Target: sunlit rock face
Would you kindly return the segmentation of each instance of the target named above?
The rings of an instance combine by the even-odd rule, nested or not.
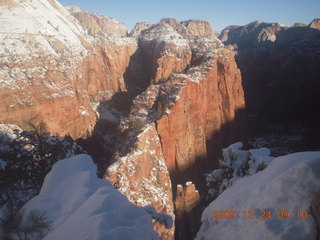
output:
[[[109,37],[126,37],[127,35],[127,29],[125,25],[114,19],[109,17],[89,12],[82,9],[76,6],[69,6],[65,8],[78,20],[78,21],[81,26],[86,30],[88,34],[94,37],[100,37],[98,36]]]
[[[11,0],[0,5],[1,12],[0,21],[3,27],[0,31],[1,46],[0,51],[0,98],[3,102],[0,107],[0,121],[27,127],[45,126],[45,130],[57,135],[69,135],[74,138],[85,138],[91,135],[98,119],[104,117],[105,109],[101,110],[101,103],[111,100],[115,94],[128,91],[132,100],[131,112],[118,118],[120,126],[116,130],[116,143],[110,166],[105,171],[105,176],[135,204],[143,206],[150,204],[158,211],[174,216],[171,181],[169,174],[192,166],[208,155],[208,141],[219,141],[227,136],[214,137],[215,133],[235,119],[238,111],[245,107],[240,73],[235,63],[233,54],[215,36],[209,24],[205,21],[193,20],[183,22],[173,19],[164,19],[155,25],[138,24],[128,38],[124,25],[112,19],[84,11],[76,7],[68,8],[69,12],[54,0],[48,1],[37,0],[23,1]],[[168,230],[159,225],[155,225],[155,230],[160,234],[162,239],[174,239],[174,229]]]
[[[167,168],[164,172],[158,167],[162,176],[169,176],[168,172],[182,172],[187,168],[192,166],[208,155],[207,145],[211,140],[219,141],[227,136],[221,135],[219,140],[212,135],[236,118],[237,112],[245,107],[243,92],[241,85],[241,76],[234,59],[234,55],[217,39],[211,33],[209,37],[203,37],[204,33],[194,31],[192,21],[186,23],[171,19],[162,19],[160,23],[144,29],[138,38],[138,47],[141,63],[147,71],[148,85],[145,90],[136,96],[133,100],[130,113],[120,124],[121,131],[112,160],[112,165],[106,170],[106,177],[128,196],[132,202],[142,205],[150,201],[157,210],[169,214],[168,206],[173,206],[171,195],[167,195],[168,202],[156,202],[154,197],[160,194],[154,192],[152,198],[146,189],[169,189],[167,185],[168,181],[154,178],[152,172],[155,162],[164,162]],[[199,195],[194,189],[195,198],[190,200],[190,193],[186,198],[186,204],[176,203],[182,216],[186,209],[191,209],[199,202]],[[203,22],[196,21],[195,23],[207,27],[208,25]],[[173,235],[169,234],[167,239],[173,239]],[[122,171],[126,174],[118,174]]]
[[[316,18],[318,19],[314,19],[309,25],[309,27],[315,29],[320,30],[320,18]]]
[[[170,215],[174,218],[174,209],[172,199],[172,194],[171,183],[168,170],[162,153],[161,146],[154,124],[146,126],[137,134],[136,129],[131,128],[125,135],[121,144],[126,144],[123,146],[119,147],[117,152],[113,157],[112,162],[114,162],[107,170],[107,179],[125,195],[126,195],[131,202],[139,206],[144,206],[151,205],[158,211]],[[157,223],[154,228],[163,239],[173,239],[174,229],[165,229],[163,225]]]
[[[101,100],[109,99],[116,92],[125,90],[125,85],[123,79],[123,74],[129,62],[130,57],[136,48],[136,42],[120,38],[119,42],[112,38],[102,42],[87,35],[85,30],[78,24],[77,20],[70,15],[67,10],[54,0],[50,1],[6,1],[0,6],[1,10],[0,22],[2,27],[0,33],[1,48],[0,53],[1,58],[0,71],[0,97],[3,102],[0,107],[1,114],[0,122],[15,123],[28,128],[30,124],[36,125],[42,122],[46,125],[46,130],[59,135],[69,135],[75,138],[89,136],[96,122],[95,108]],[[118,37],[123,36],[125,31],[122,27],[120,33],[113,33]],[[105,31],[106,27],[102,27],[106,24],[103,20],[100,25]]]
[[[156,119],[157,128],[161,141],[163,151],[169,170],[183,169],[194,164],[197,158],[206,157],[207,153],[206,144],[214,132],[218,130],[225,124],[234,120],[237,110],[244,108],[244,99],[241,84],[241,75],[234,60],[233,54],[224,48],[220,41],[214,37],[213,30],[209,31],[210,38],[204,37],[204,31],[195,32],[192,26],[202,25],[205,30],[210,26],[207,22],[195,21],[180,22],[174,19],[162,19],[160,23],[143,32],[139,39],[139,47],[150,72],[150,77],[155,85],[162,88],[166,94],[160,93],[159,98],[156,102],[158,111]],[[174,84],[175,91],[171,91]],[[163,95],[170,96],[166,99]]]

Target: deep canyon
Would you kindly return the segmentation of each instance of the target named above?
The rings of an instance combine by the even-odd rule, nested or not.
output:
[[[252,140],[262,135],[273,135],[276,142],[268,142],[274,156],[296,151],[319,150],[320,126],[320,20],[316,19],[308,25],[297,25],[290,27],[275,23],[254,22],[244,26],[231,26],[224,29],[218,37],[208,22],[199,20],[180,21],[175,19],[163,19],[157,24],[138,23],[130,33],[122,23],[108,17],[88,12],[77,7],[64,7],[54,0],[13,1],[9,0],[0,3],[0,22],[5,27],[0,30],[0,123],[5,124],[15,124],[23,129],[49,132],[53,135],[70,138],[92,157],[98,168],[97,175],[108,180],[136,206],[152,205],[157,211],[172,216],[177,224],[169,230],[160,224],[155,224],[154,229],[162,239],[194,239],[200,225],[201,213],[210,200],[204,176],[217,167],[221,148],[239,140],[252,147]],[[300,135],[298,140],[292,142],[282,141],[279,137]]]

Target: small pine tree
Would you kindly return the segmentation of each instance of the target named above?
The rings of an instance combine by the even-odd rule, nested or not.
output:
[[[2,236],[3,240],[40,240],[44,238],[49,232],[52,228],[52,222],[48,221],[45,213],[37,210],[33,210],[26,214],[23,209],[11,208],[5,207],[3,211],[2,210],[2,215],[0,219],[0,228],[2,231]]]

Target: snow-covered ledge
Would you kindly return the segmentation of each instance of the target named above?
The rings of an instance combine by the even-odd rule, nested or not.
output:
[[[138,207],[130,203],[125,196],[117,190],[106,180],[97,178],[96,173],[96,167],[89,155],[82,154],[60,161],[54,165],[52,169],[46,177],[39,195],[29,201],[24,207],[26,214],[32,210],[39,210],[46,213],[49,219],[48,220],[53,222],[53,230],[49,232],[45,239],[50,240],[64,239],[91,240],[100,240],[104,239],[113,240],[125,239],[136,240],[152,240],[159,239],[157,233],[153,231],[152,218],[163,222],[166,227],[172,227],[172,221],[171,217],[163,214],[157,214],[152,207],[144,208]]]

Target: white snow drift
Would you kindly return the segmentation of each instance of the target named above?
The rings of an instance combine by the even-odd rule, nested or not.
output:
[[[197,240],[235,240],[289,240],[316,239],[316,225],[314,220],[310,213],[310,206],[315,193],[320,190],[320,152],[303,152],[288,155],[274,159],[266,169],[252,176],[245,177],[237,181],[225,191],[204,210],[202,217],[202,226],[196,237]],[[231,211],[235,210],[240,218],[232,219],[213,219],[213,211]],[[243,211],[253,211],[256,217],[261,216],[260,210],[271,211],[271,217],[266,217],[266,219],[244,219]],[[289,210],[291,215],[288,219],[280,219],[277,214],[283,210]],[[308,211],[309,215],[307,219],[298,218],[298,211],[304,211]]]
[[[133,205],[118,191],[106,180],[98,179],[96,175],[96,167],[89,155],[79,155],[60,161],[54,165],[52,170],[46,177],[39,195],[29,201],[25,206],[26,212],[36,209],[47,213],[49,220],[53,221],[53,230],[47,235],[45,239],[50,240],[67,240],[72,239],[83,240],[87,239],[94,240],[106,239],[111,240],[144,240],[159,239],[158,235],[152,230],[152,218],[163,221],[167,227],[172,226],[172,220],[169,216],[165,216],[156,213],[154,209],[150,207],[144,209]]]

